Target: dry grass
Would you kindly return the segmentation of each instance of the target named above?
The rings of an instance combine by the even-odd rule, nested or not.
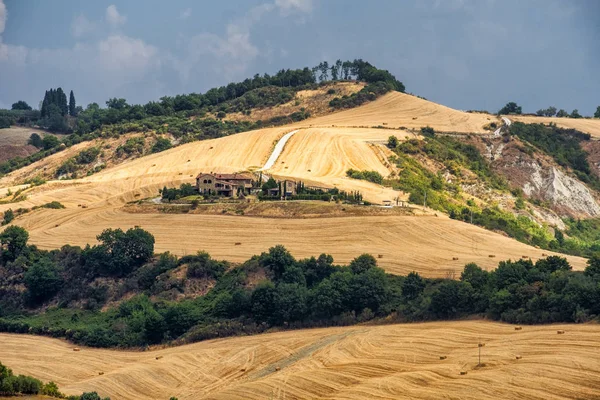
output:
[[[366,85],[362,82],[338,82],[329,84],[314,90],[304,90],[297,92],[295,97],[290,102],[273,107],[269,107],[253,110],[250,116],[239,113],[232,113],[227,115],[226,119],[240,121],[255,121],[260,120],[265,121],[277,116],[285,116],[299,111],[303,108],[311,113],[314,117],[324,115],[330,112],[329,102],[336,97],[340,97],[344,95],[350,95],[361,90]],[[327,93],[329,89],[334,89],[336,93],[331,95]]]
[[[418,129],[425,126],[431,126],[437,131],[446,132],[492,133],[482,128],[491,122],[501,124],[500,119],[493,115],[473,113],[468,113],[456,110],[410,95],[397,92],[393,92],[361,107],[335,113],[321,117],[304,121],[295,125],[329,126],[334,125],[338,127],[361,126],[383,126],[397,128],[404,127],[414,129]]]
[[[51,133],[40,129],[23,127],[13,126],[9,128],[0,129],[0,146],[9,145],[26,145],[28,140],[32,133],[36,133],[43,137],[46,135]],[[64,137],[64,135],[52,134],[60,138]]]
[[[82,348],[80,352],[72,352],[73,345],[59,340],[33,336],[0,334],[0,359],[20,374],[30,374],[44,380],[55,380],[68,395],[93,390],[103,395],[124,400],[177,397],[181,400],[207,399],[438,399],[442,397],[456,399],[592,399],[600,397],[600,325],[527,326],[521,331],[515,331],[512,325],[480,321],[461,321],[378,326],[362,326],[294,331],[216,340],[148,352],[131,352]],[[482,350],[482,367],[477,367],[478,342],[486,343]],[[566,335],[556,335],[556,328],[566,329]]]
[[[600,119],[581,119],[565,118],[547,117],[523,116],[509,115],[508,118],[512,120],[527,123],[540,123],[545,124],[554,123],[559,127],[569,129],[575,129],[589,134],[595,138],[600,138]]]
[[[388,163],[387,158],[391,153],[384,144],[390,135],[396,135],[400,140],[413,135],[397,130],[358,128],[311,128],[300,130],[290,139],[276,163],[269,171],[278,176],[295,178],[329,187],[337,187],[349,191],[359,191],[364,194],[366,200],[377,202],[384,200],[393,200],[397,197],[406,200],[407,196],[395,191],[364,181],[347,178],[345,173],[349,168],[360,170],[375,170],[385,177],[391,174],[394,167]]]
[[[517,259],[525,253],[533,258],[540,257],[541,251],[495,233],[444,217],[373,216],[306,219],[256,218],[232,216],[148,214],[130,214],[120,209],[128,202],[158,195],[158,189],[166,185],[172,187],[184,182],[193,182],[197,172],[216,170],[230,172],[260,167],[267,160],[275,142],[290,128],[282,127],[247,132],[218,139],[191,143],[160,153],[123,163],[83,179],[65,182],[51,182],[27,191],[27,200],[18,203],[0,206],[0,213],[9,208],[28,207],[59,200],[67,209],[57,210],[41,209],[18,218],[15,223],[24,227],[30,232],[32,242],[46,249],[59,247],[66,243],[80,245],[95,242],[95,237],[105,228],[142,226],[156,236],[156,252],[169,251],[182,255],[204,250],[217,257],[235,261],[242,261],[277,244],[284,244],[297,257],[311,256],[323,252],[332,254],[338,262],[344,263],[365,252],[384,255],[380,263],[388,272],[405,274],[414,270],[429,276],[444,276],[450,268],[459,272],[465,263],[474,262],[488,268],[496,267],[497,261],[487,256],[494,253],[499,260],[510,258]],[[368,182],[348,179],[344,176],[346,168],[372,169],[384,173],[388,169],[382,163],[383,145],[366,143],[381,141],[393,132],[400,137],[403,132],[377,129],[315,129],[300,130],[288,143],[274,172],[279,174],[337,186],[345,190],[360,190],[368,200],[392,199],[396,192]],[[585,267],[585,259],[568,257],[576,269]],[[24,172],[18,171],[4,178],[8,180]],[[62,162],[58,160],[51,158],[42,163]],[[36,162],[30,169],[41,168]],[[461,261],[451,261],[456,256]]]

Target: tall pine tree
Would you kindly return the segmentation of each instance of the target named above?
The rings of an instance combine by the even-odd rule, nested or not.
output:
[[[69,114],[74,117],[76,113],[76,103],[74,94],[72,90],[70,91],[69,102]]]

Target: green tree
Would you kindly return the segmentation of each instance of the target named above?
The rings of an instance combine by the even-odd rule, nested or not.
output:
[[[600,106],[598,106],[594,114],[594,118],[600,118]]]
[[[267,194],[269,189],[273,189],[278,187],[278,185],[276,181],[271,176],[262,186],[262,190],[264,194]]]
[[[32,110],[32,107],[28,105],[25,101],[21,100],[20,100],[15,103],[13,103],[11,109],[14,110],[25,110],[27,111]]]
[[[544,259],[540,259],[535,263],[535,267],[539,270],[544,273],[552,273],[556,271],[569,271],[572,269],[569,263],[566,258],[558,256],[550,256]]]
[[[426,127],[422,127],[421,130],[420,129],[422,135],[426,137],[433,137],[435,136],[435,132],[433,128],[428,126]]]
[[[123,110],[129,107],[125,98],[112,98],[107,101],[106,102],[107,107],[110,109],[119,110]]]
[[[417,298],[424,290],[426,285],[424,281],[417,272],[413,271],[407,275],[402,285],[402,295],[407,299],[411,300]]]
[[[14,225],[10,226],[0,233],[0,250],[2,250],[2,257],[4,260],[13,261],[26,249],[29,236],[28,232],[24,229],[18,226]]]
[[[396,146],[397,148],[399,142],[397,137],[392,135],[393,136],[389,136],[387,146],[391,149],[396,149]]]
[[[77,108],[74,94],[72,90],[70,91],[68,108],[69,110],[69,115],[73,116],[74,118],[77,114],[76,113]]]
[[[59,107],[61,116],[63,116],[67,115],[69,110],[67,100],[66,94],[64,92],[61,87],[60,87],[56,89],[56,100],[55,104]]]
[[[516,115],[522,114],[522,108],[519,106],[514,102],[508,102],[504,107],[499,110],[498,114],[518,114]]]
[[[45,135],[42,141],[43,147],[46,150],[56,147],[60,144],[60,141],[56,136],[48,134],[46,135]]]
[[[28,296],[34,304],[38,304],[52,298],[58,291],[63,281],[58,272],[55,264],[50,260],[46,258],[42,258],[32,265],[27,271],[24,276],[25,285],[28,291]]]
[[[41,391],[41,393],[47,396],[49,396],[57,398],[64,398],[65,396],[59,390],[58,386],[55,382],[51,381],[42,386]]]
[[[292,322],[301,320],[306,316],[308,309],[307,305],[308,291],[305,286],[294,283],[282,283],[277,286],[273,300],[275,311],[272,318],[272,322],[276,324],[280,324],[284,322]]]
[[[251,307],[253,318],[259,322],[267,322],[272,320],[272,318],[276,311],[275,306],[276,289],[273,283],[269,281],[263,281],[257,285],[251,296]]]
[[[476,290],[481,291],[488,286],[489,282],[489,273],[474,263],[470,263],[465,266],[460,278],[461,281],[470,283],[472,287]]]
[[[597,253],[588,259],[587,266],[584,272],[586,276],[594,277],[596,279],[600,279],[600,253]]]
[[[451,280],[449,280],[440,284],[435,292],[431,295],[431,310],[441,318],[451,318],[462,312],[468,312],[473,302],[473,289],[469,283]]]
[[[12,209],[7,209],[3,214],[3,219],[0,225],[6,225],[13,221],[15,217],[14,213]]]
[[[31,145],[32,145],[37,148],[42,148],[44,145],[43,141],[39,134],[35,133],[32,133],[30,136],[29,140],[28,138],[28,144]]]
[[[372,255],[368,254],[362,254],[354,259],[350,262],[349,266],[351,270],[354,274],[360,274],[377,267],[377,261]]]
[[[570,118],[583,118],[583,116],[579,113],[577,109],[574,109],[570,115]]]
[[[87,393],[83,393],[79,398],[79,400],[110,400],[110,398],[109,397],[103,398],[100,397],[97,392],[85,392]]]
[[[263,253],[260,258],[260,264],[270,272],[271,272],[275,279],[279,280],[287,268],[294,266],[296,262],[294,258],[284,246],[280,245],[277,245],[269,249],[268,253]]]
[[[556,117],[562,118],[567,117],[569,116],[568,112],[563,109],[561,109],[557,112]]]
[[[170,149],[172,146],[171,142],[168,138],[158,137],[156,142],[153,146],[151,150],[152,153],[156,153],[164,151]]]
[[[108,229],[103,231],[97,238],[101,244],[90,249],[85,252],[85,256],[98,272],[105,275],[114,276],[123,276],[138,268],[150,260],[153,255],[155,240],[152,234],[138,227],[129,229],[125,232],[120,229]]]

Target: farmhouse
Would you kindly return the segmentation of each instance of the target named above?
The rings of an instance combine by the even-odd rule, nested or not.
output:
[[[237,198],[237,197],[249,194],[253,186],[253,175],[245,173],[223,174],[210,172],[212,173],[200,173],[196,178],[196,187],[199,193],[205,195],[211,195]]]

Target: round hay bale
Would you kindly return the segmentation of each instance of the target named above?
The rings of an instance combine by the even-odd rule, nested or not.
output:
[[[520,355],[516,355],[516,360],[518,360],[522,359],[522,356]]]
[[[460,375],[467,375],[467,371],[463,371],[465,370],[461,371],[460,370]]]
[[[457,261],[458,259],[458,257],[453,257],[452,259],[453,261]]]
[[[275,368],[275,371],[280,371],[281,368],[278,366]]]
[[[514,328],[516,331],[522,330],[522,327],[518,326]]]
[[[158,360],[159,360],[163,358],[163,356],[156,356],[155,359]]]
[[[104,372],[99,372],[100,377],[102,375],[104,375]]]
[[[565,331],[563,330],[557,330],[557,334],[565,334]]]
[[[492,254],[488,255],[489,258],[495,258],[496,256]]]
[[[73,347],[73,351],[78,352],[80,351],[80,348],[76,348],[78,347],[74,348]]]
[[[442,360],[446,360],[447,358],[447,356],[440,356],[439,359]]]

